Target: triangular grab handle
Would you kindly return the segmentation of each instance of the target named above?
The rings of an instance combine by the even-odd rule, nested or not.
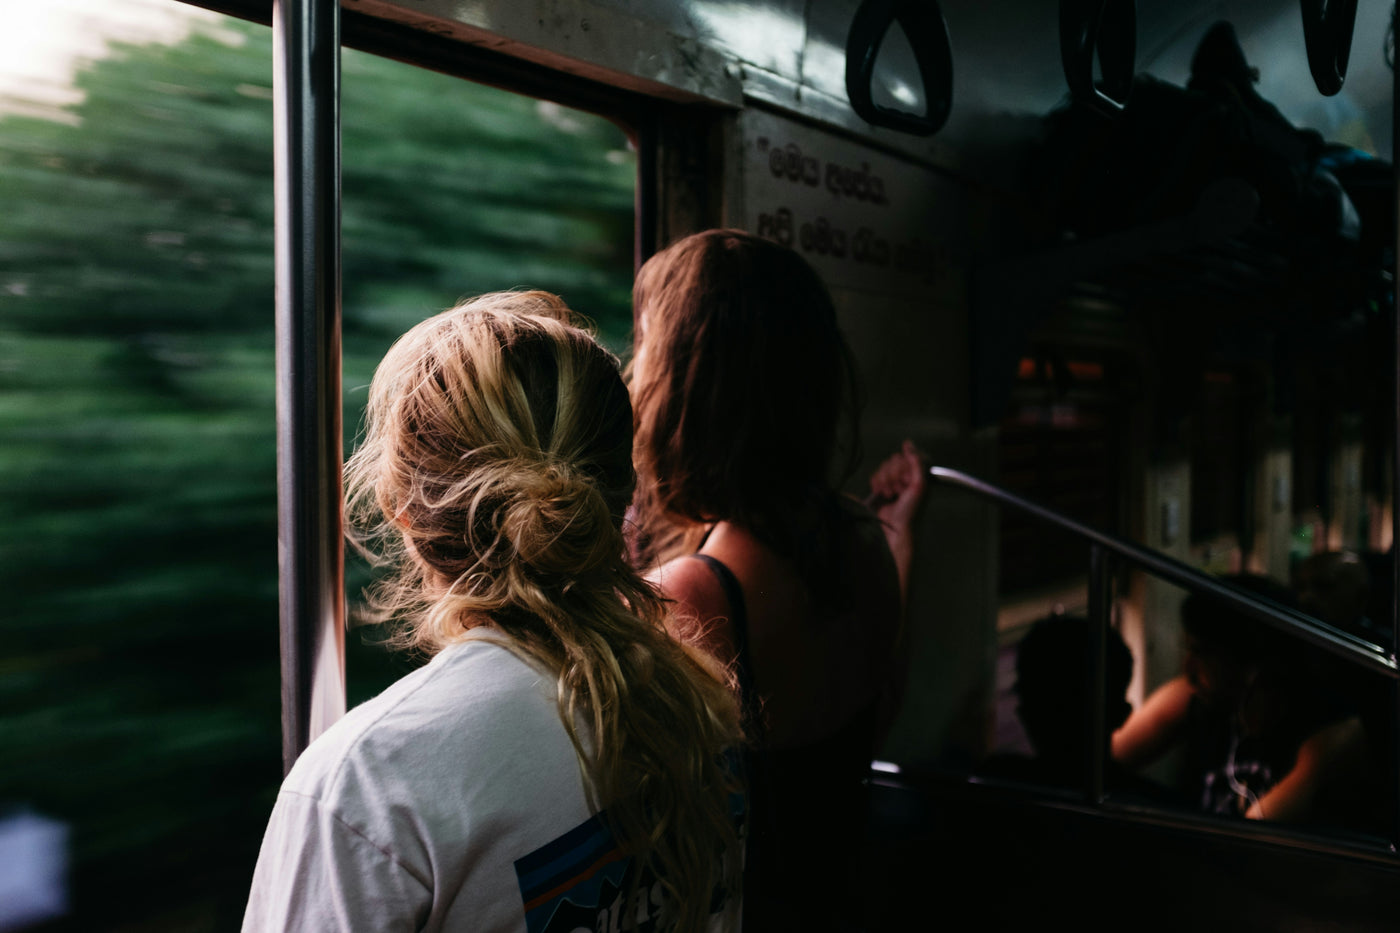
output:
[[[1333,96],[1339,92],[1344,82],[1352,43],[1358,0],[1301,0],[1304,38],[1309,67],[1318,90],[1325,96]]]
[[[849,100],[855,113],[870,124],[920,136],[932,135],[942,128],[951,110],[953,71],[949,34],[937,0],[864,0],[856,12],[849,31],[846,49],[846,83]],[[890,27],[896,22],[900,24],[912,48],[923,84],[927,110],[923,115],[875,104],[872,92],[875,63],[879,49]]]

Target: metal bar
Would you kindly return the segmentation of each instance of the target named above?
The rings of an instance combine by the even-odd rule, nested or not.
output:
[[[1225,820],[1214,814],[1198,813],[1183,809],[1168,809],[1141,804],[1126,804],[1116,798],[1108,798],[1100,805],[1095,806],[1067,795],[1056,795],[1053,788],[1028,788],[1025,784],[958,771],[947,779],[971,787],[982,788],[1005,794],[1012,794],[1040,806],[1177,832],[1187,832],[1241,843],[1275,845],[1393,868],[1396,863],[1396,850],[1388,841],[1332,837],[1302,825],[1262,820]],[[878,786],[927,788],[929,782],[917,782],[909,772],[902,772],[896,775],[872,774],[871,783]]]
[[[982,795],[989,792],[1040,806],[1135,824],[1250,844],[1278,845],[1393,868],[1396,864],[1396,849],[1382,837],[1340,836],[1324,828],[1266,820],[1223,819],[1218,815],[1109,797],[1101,805],[1093,805],[1076,795],[1062,792],[1057,788],[973,773],[955,765],[896,766],[882,761],[880,767],[872,770],[869,781],[873,785],[940,795],[961,794]]]
[[[641,265],[662,247],[658,240],[658,216],[660,195],[660,167],[658,163],[659,135],[656,116],[652,115],[639,124],[632,127],[633,137],[637,152],[637,195],[635,207],[634,240],[634,271],[640,270]]]
[[[306,745],[345,712],[343,549],[341,519],[340,174],[339,115],[340,110],[339,0],[276,0],[273,6],[276,233],[277,461],[283,749],[284,770],[289,770]]]
[[[1391,479],[1391,584],[1390,628],[1392,650],[1400,650],[1400,548],[1396,544],[1396,535],[1400,533],[1400,452],[1395,448],[1400,442],[1400,296],[1392,287],[1393,305],[1393,324],[1396,328],[1392,373],[1393,381],[1392,390],[1391,449],[1393,473]],[[1392,685],[1392,749],[1400,749],[1400,681]],[[1396,163],[1392,152],[1393,206],[1397,220],[1396,245],[1400,249],[1400,163]],[[1392,843],[1400,844],[1400,780],[1391,774],[1391,786],[1396,796],[1392,799],[1393,809]],[[1400,120],[1400,71],[1392,67],[1392,135]],[[1392,10],[1392,30],[1395,25],[1395,14]],[[1389,759],[1393,762],[1400,756],[1392,754]],[[1397,270],[1392,268],[1392,282]]]
[[[1105,689],[1106,685],[1106,654],[1107,632],[1111,624],[1110,559],[1102,545],[1094,544],[1090,546],[1090,574],[1088,594],[1089,640],[1086,650],[1090,651],[1089,664],[1090,676],[1088,686],[1093,691],[1088,706],[1088,721],[1084,724],[1088,734],[1087,753],[1088,796],[1092,803],[1100,803],[1105,799],[1106,731]]]
[[[1400,677],[1395,657],[1369,643],[1300,612],[1246,592],[1235,589],[1184,563],[1089,527],[960,471],[932,465],[928,472],[933,481],[963,488],[1004,505],[1024,511],[1100,546],[1189,591],[1220,599],[1254,619],[1315,644],[1357,665],[1383,674],[1393,679]]]

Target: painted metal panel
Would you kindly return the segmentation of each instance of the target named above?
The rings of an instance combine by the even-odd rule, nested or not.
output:
[[[958,197],[954,184],[914,163],[761,109],[750,108],[740,118],[744,173],[744,222],[747,229],[796,249],[816,267],[830,286],[918,296],[938,287],[952,266],[946,249],[952,220],[942,203]]]
[[[1039,117],[1066,100],[1067,88],[1059,55],[1057,4],[1035,1],[944,0],[940,3],[952,40],[954,67],[953,109],[947,124],[935,138],[922,140],[868,126],[851,112],[845,93],[845,41],[859,0],[740,2],[733,0],[533,0],[505,3],[494,0],[345,0],[345,5],[580,74],[665,97],[735,106],[752,99],[840,128],[921,159],[948,166],[993,125]],[[1299,9],[1295,0],[1138,0],[1138,69],[1174,83],[1184,83],[1196,43],[1214,21],[1225,18],[1235,23],[1250,62],[1260,68],[1259,92],[1293,122],[1390,158],[1391,71],[1384,57],[1391,8],[1386,4],[1360,4],[1347,82],[1339,95],[1324,98],[1313,85],[1306,62]],[[917,109],[921,88],[912,57],[898,35],[889,38],[877,66],[877,92],[904,98],[908,109]]]
[[[344,7],[513,56],[587,78],[664,98],[738,106],[743,96],[733,59],[702,39],[704,34],[690,19],[676,24],[626,8],[637,4],[596,3],[583,0],[535,0],[509,3],[469,0],[344,0]],[[672,4],[658,3],[655,12],[670,12]]]
[[[990,450],[969,434],[967,256],[957,252],[967,225],[966,193],[949,178],[909,159],[756,105],[745,110],[736,123],[741,192],[729,192],[734,223],[792,247],[808,260],[831,289],[843,330],[857,363],[864,401],[860,416],[861,447],[871,467],[908,437],[940,463],[959,463],[982,473],[990,468]],[[961,727],[960,718],[991,680],[994,630],[988,609],[996,604],[992,514],[977,503],[933,492],[918,529],[919,583],[910,591],[908,651],[913,669],[901,714],[882,753],[892,761],[933,761]],[[954,551],[936,545],[939,527],[961,529]],[[850,490],[862,495],[863,472]],[[951,611],[960,624],[946,624]]]

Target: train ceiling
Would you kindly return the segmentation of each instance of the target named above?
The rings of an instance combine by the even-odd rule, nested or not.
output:
[[[678,62],[714,51],[731,63],[744,95],[863,132],[870,128],[850,111],[846,82],[846,45],[861,0],[773,0],[740,4],[729,0],[577,0],[557,6],[606,21],[653,22],[685,56],[660,47],[641,57],[600,37],[568,36],[569,50],[612,68],[689,87]],[[1390,159],[1393,81],[1386,50],[1393,7],[1389,0],[1357,0],[1350,58],[1342,91],[1327,97],[1319,92],[1309,69],[1301,8],[1318,0],[1135,0],[1135,70],[1177,84],[1185,81],[1194,47],[1213,23],[1224,19],[1234,24],[1248,59],[1260,69],[1258,91],[1293,122]],[[1059,43],[1060,4],[1051,0],[940,0],[937,6],[948,29],[954,88],[947,121],[925,151],[953,158],[959,148],[990,137],[988,126],[1039,117],[1066,101],[1068,90]],[[895,28],[880,51],[875,90],[876,101],[917,111],[924,107],[917,66],[900,30]],[[442,9],[470,21],[472,8],[447,0],[414,0],[426,10]],[[564,42],[557,34],[541,34],[540,44]],[[707,92],[697,80],[690,89],[722,99],[721,91]],[[889,132],[891,144],[908,143]],[[930,7],[928,0],[921,0],[910,7]]]
[[[1149,325],[1161,332],[1192,334],[1196,322],[1237,323],[1241,333],[1258,335],[1260,324],[1276,325],[1285,345],[1313,354],[1318,346],[1354,347],[1357,309],[1391,307],[1383,292],[1394,284],[1377,280],[1376,243],[1393,253],[1393,181],[1386,176],[1393,149],[1393,2],[1356,0],[1345,78],[1335,93],[1323,93],[1310,65],[1303,10],[1323,8],[1321,0],[784,0],[559,0],[538,4],[465,3],[460,0],[344,0],[347,9],[362,8],[458,35],[471,42],[674,100],[733,108],[745,102],[764,104],[864,138],[1041,209],[1041,230],[1028,223],[1018,244],[984,236],[977,245],[991,258],[1025,260],[1019,276],[997,268],[983,280],[1036,283],[1038,294],[975,298],[974,324],[993,353],[976,367],[990,379],[1013,373],[1022,342],[1082,279],[1096,287],[1095,305],[1129,307],[1127,326]],[[1334,234],[1356,228],[1343,205],[1329,222],[1326,195],[1302,203],[1279,202],[1255,184],[1256,203],[1223,173],[1198,175],[1199,189],[1164,189],[1141,144],[1155,132],[1170,147],[1174,129],[1138,113],[1146,132],[1115,156],[1113,146],[1081,127],[1104,167],[1125,171],[1119,190],[1151,193],[1176,214],[1084,213],[1093,195],[1049,204],[1021,167],[1071,100],[1059,28],[1063,10],[1132,10],[1134,43],[1128,72],[1163,100],[1189,83],[1193,56],[1212,26],[1229,23],[1245,64],[1258,75],[1247,82],[1255,110],[1285,143],[1299,132],[1372,161],[1349,165],[1332,151],[1325,172],[1352,185],[1352,214],[1361,215],[1363,256]],[[871,126],[851,105],[847,66],[852,24],[871,6],[924,12],[913,33],[929,30],[928,8],[937,8],[948,53],[924,64],[951,75],[951,93],[932,133]],[[900,28],[894,28],[869,64],[870,99],[877,106],[919,113],[927,103],[916,55]],[[1277,222],[1293,206],[1324,218],[1301,236],[1280,236]],[[1203,341],[1184,339],[1182,352],[1208,348]],[[1353,0],[1330,0],[1327,10],[1348,10]],[[1093,185],[1093,172],[1083,165],[1076,182]],[[1307,177],[1305,187],[1326,186],[1328,179]],[[1073,145],[1059,152],[1075,164]]]
[[[868,134],[870,109],[930,114],[932,123],[876,129],[873,137],[1036,202],[1047,227],[1021,260],[984,271],[980,281],[1033,283],[1034,292],[982,296],[975,311],[980,351],[977,421],[995,419],[1012,370],[1030,336],[1084,284],[1095,290],[1093,324],[1102,334],[1106,307],[1132,309],[1118,327],[1129,343],[1174,353],[1178,378],[1229,359],[1252,361],[1263,352],[1311,363],[1328,354],[1340,372],[1360,370],[1346,361],[1358,345],[1388,344],[1386,324],[1365,313],[1380,306],[1388,316],[1393,286],[1383,266],[1393,267],[1393,2],[1332,0],[1328,14],[1355,15],[1330,77],[1325,54],[1310,60],[1304,17],[1325,7],[1314,0],[941,0],[936,30],[927,3],[880,0],[746,4],[705,0],[652,5],[671,31],[688,34],[740,62],[744,95]],[[1067,117],[1071,97],[1060,22],[1065,9],[1130,16],[1133,45],[1121,76],[1141,98],[1130,130],[1106,131],[1107,122]],[[1181,96],[1192,78],[1193,60],[1208,34],[1226,60],[1236,53],[1252,74],[1233,89],[1246,97],[1251,125],[1207,125]],[[1218,166],[1191,145],[1192,135],[1236,132],[1268,141]],[[853,55],[852,33],[872,11],[901,14],[872,63]],[[1010,152],[1024,165],[1026,155],[1059,161],[1051,182],[1028,180],[1008,158]],[[928,94],[915,47],[931,47],[922,64],[933,86],[951,71],[951,95]],[[869,87],[866,109],[851,105]],[[1345,181],[1349,198],[1327,188]],[[857,88],[847,73],[864,66]],[[1292,181],[1301,194],[1279,194]],[[1069,177],[1076,189],[1057,192]]]

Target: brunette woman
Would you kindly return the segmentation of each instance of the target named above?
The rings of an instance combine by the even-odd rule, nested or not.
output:
[[[902,679],[899,648],[903,595],[912,556],[911,527],[924,487],[924,466],[910,445],[875,471],[876,513],[837,489],[854,464],[856,373],[829,294],[812,268],[793,251],[739,230],[712,230],[685,238],[652,257],[641,270],[634,289],[636,346],[628,377],[636,413],[636,459],[640,488],[635,510],[634,557],[679,607],[680,638],[703,647],[736,673],[754,746],[747,757],[753,813],[745,877],[745,930],[850,928],[858,922],[859,854],[865,822],[865,783],[872,759],[896,707]]]

